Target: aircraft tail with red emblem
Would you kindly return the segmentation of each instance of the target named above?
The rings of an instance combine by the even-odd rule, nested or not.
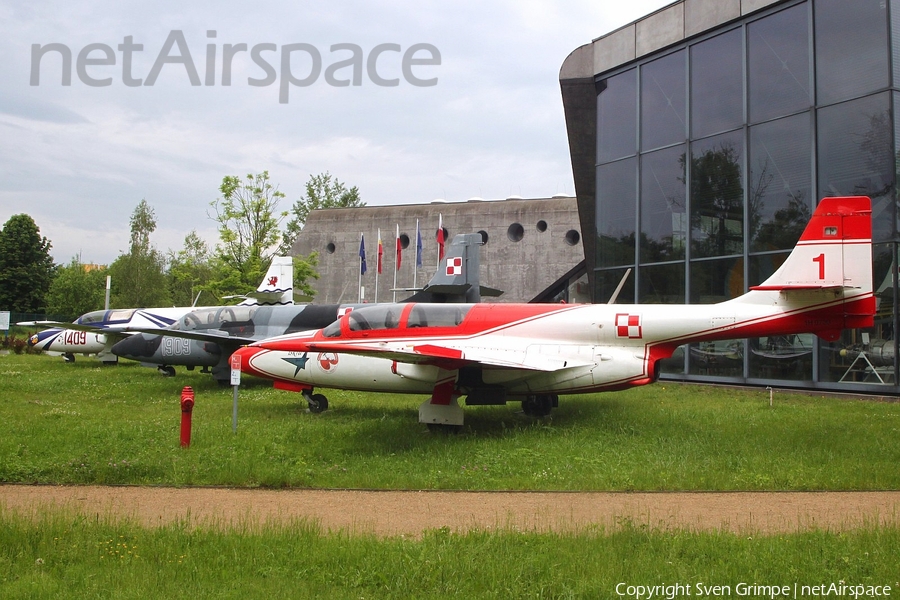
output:
[[[830,340],[837,339],[842,329],[872,327],[874,323],[875,299],[873,292],[871,222],[871,199],[863,196],[825,198],[821,200],[795,247],[782,265],[760,285],[752,286],[749,293],[732,301],[738,304],[774,304],[780,306],[786,315],[795,314],[796,318],[804,320],[817,335]]]

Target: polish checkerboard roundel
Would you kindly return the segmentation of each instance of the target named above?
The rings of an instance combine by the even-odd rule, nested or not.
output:
[[[616,332],[617,337],[633,339],[642,339],[642,333],[641,316],[624,313],[616,314],[615,320]]]
[[[446,271],[447,276],[455,276],[463,274],[462,257],[454,257],[447,260]]]

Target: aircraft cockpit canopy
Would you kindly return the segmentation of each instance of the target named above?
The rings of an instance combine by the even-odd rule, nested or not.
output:
[[[75,323],[88,325],[92,324],[116,322],[126,322],[131,319],[136,309],[120,309],[118,310],[100,310],[87,313],[78,318]]]
[[[216,307],[191,311],[178,320],[174,328],[179,330],[218,329],[229,323],[249,323],[260,306],[254,305],[235,305],[237,306]]]
[[[346,317],[349,331],[354,332],[372,330],[393,330],[424,327],[454,327],[460,324],[471,309],[473,305],[459,304],[382,304],[353,309]],[[324,328],[322,334],[326,337],[339,337],[341,332],[341,319]]]

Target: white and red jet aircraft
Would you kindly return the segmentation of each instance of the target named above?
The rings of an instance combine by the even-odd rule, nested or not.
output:
[[[432,394],[419,408],[419,421],[436,427],[462,426],[464,414],[456,399],[465,394],[467,404],[503,404],[508,400],[521,400],[526,414],[545,415],[558,403],[558,395],[614,390],[652,383],[659,377],[659,360],[669,357],[678,346],[692,342],[813,332],[826,340],[837,340],[842,329],[872,327],[876,308],[872,282],[871,205],[869,197],[823,198],[793,251],[773,275],[738,298],[712,305],[418,304],[385,304],[355,309],[322,330],[280,336],[249,345],[237,351],[243,372],[274,380],[276,388],[301,391],[311,403],[328,404],[323,395],[311,393],[317,387],[399,393]]]

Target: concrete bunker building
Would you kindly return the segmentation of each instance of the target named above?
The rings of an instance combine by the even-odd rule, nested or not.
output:
[[[480,249],[480,284],[504,291],[499,298],[484,297],[483,301],[514,302],[545,301],[590,302],[585,272],[577,203],[574,197],[562,195],[544,199],[524,199],[516,197],[493,201],[474,199],[464,202],[437,202],[418,204],[313,210],[292,249],[294,255],[318,252],[320,279],[313,281],[317,303],[352,303],[358,301],[360,233],[364,235],[368,271],[362,278],[366,302],[392,302],[395,270],[397,274],[397,288],[423,287],[435,273],[438,261],[436,237],[438,224],[441,217],[447,246],[455,234],[481,232],[485,243]],[[379,278],[377,299],[375,295],[375,272],[379,228],[383,245],[383,271]],[[422,267],[415,269],[417,220],[423,244]],[[396,269],[396,230],[399,225],[402,253],[400,269]],[[407,298],[413,292],[398,292],[397,300]]]
[[[871,195],[873,202],[873,270],[879,308],[874,329],[848,331],[834,344],[805,335],[687,345],[663,366],[664,377],[682,380],[752,384],[897,395],[898,255],[898,156],[900,132],[900,0],[680,0],[574,50],[563,63],[559,74],[592,302],[604,302],[629,267],[633,269],[619,300],[626,303],[714,303],[738,296],[770,275],[793,247],[819,198],[838,195]]]

